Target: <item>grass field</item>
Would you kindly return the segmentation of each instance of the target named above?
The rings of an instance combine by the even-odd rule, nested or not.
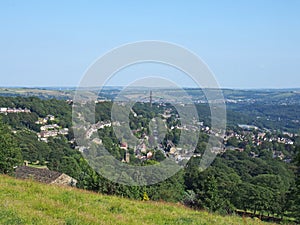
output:
[[[123,198],[98,194],[73,188],[63,187],[52,185],[47,185],[30,181],[18,180],[11,177],[0,175],[0,224],[72,224],[171,224],[208,224],[228,225],[233,224],[245,224],[249,225],[256,224],[271,224],[262,222],[257,219],[243,218],[236,216],[222,216],[202,211],[195,211],[187,208],[179,204],[172,204],[168,203],[147,201],[148,202],[139,201],[135,201]]]

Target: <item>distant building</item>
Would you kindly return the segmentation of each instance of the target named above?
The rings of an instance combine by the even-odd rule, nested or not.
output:
[[[20,179],[33,179],[33,180],[48,184],[55,184],[67,186],[76,186],[77,182],[77,180],[63,173],[58,172],[56,171],[52,171],[48,169],[43,169],[26,166],[21,166],[16,168],[15,172],[15,176]]]
[[[238,127],[245,130],[257,130],[260,129],[256,126],[250,125],[241,124],[238,124]]]
[[[37,136],[43,138],[54,137],[58,135],[58,132],[54,130],[55,131],[41,131],[39,135]]]
[[[147,159],[148,159],[152,158],[153,154],[150,150],[147,154]]]
[[[69,129],[68,128],[64,128],[60,130],[59,129],[58,134],[64,135],[68,135]]]
[[[141,146],[141,151],[142,153],[146,153],[147,151],[147,146],[143,143]]]
[[[128,149],[128,145],[127,142],[123,142],[120,144],[120,148],[126,150]]]
[[[94,143],[98,145],[101,145],[102,144],[102,140],[98,138],[95,138],[91,141]]]
[[[46,119],[47,118],[49,119],[47,120],[54,121],[55,120],[55,116],[51,115],[47,115]]]
[[[2,113],[6,113],[7,109],[8,108],[3,107],[1,108],[0,109],[1,114]]]
[[[3,114],[12,113],[31,113],[31,112],[30,110],[25,108],[26,109],[18,108],[14,108],[0,107],[0,113],[5,113]]]

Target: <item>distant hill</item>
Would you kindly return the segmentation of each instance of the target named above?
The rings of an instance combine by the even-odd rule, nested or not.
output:
[[[179,204],[172,204],[168,203],[147,201],[148,202],[130,200],[118,197],[102,195],[78,189],[38,183],[28,180],[18,180],[11,177],[0,175],[0,224],[99,224],[219,224],[249,224],[272,224],[270,223],[264,223],[257,219],[244,218],[236,216],[227,216],[225,217],[203,211],[195,211],[187,208]]]
[[[282,105],[300,104],[300,89],[295,88],[291,89],[227,89],[223,88],[221,90],[226,103],[252,104],[255,103]],[[10,97],[15,96],[27,97],[32,96],[38,97],[42,99],[56,98],[57,99],[68,100],[72,99],[76,93],[76,90],[87,90],[93,93],[98,93],[100,88],[93,87],[87,88],[67,87],[0,87],[0,96]],[[208,100],[204,94],[204,90],[208,92],[217,94],[216,89],[205,89],[203,90],[198,88],[183,88],[191,98],[195,102]],[[116,86],[104,86],[99,94],[99,99],[114,99],[124,87]],[[170,96],[182,97],[182,92],[177,89],[158,88],[153,88],[153,97],[159,99],[160,95],[166,91]],[[135,93],[142,93],[147,101],[148,97],[149,87],[131,87],[131,89],[126,91],[126,96],[131,97],[131,98],[137,94]]]

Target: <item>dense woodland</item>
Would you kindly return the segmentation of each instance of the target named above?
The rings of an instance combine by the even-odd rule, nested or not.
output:
[[[22,164],[24,160],[40,165],[45,165],[50,169],[66,173],[78,180],[78,188],[86,189],[107,194],[121,196],[136,199],[142,199],[161,200],[173,202],[180,202],[195,209],[204,209],[226,214],[233,213],[238,210],[279,218],[290,218],[300,220],[300,156],[299,137],[294,138],[295,144],[291,146],[275,143],[266,143],[258,146],[248,143],[242,143],[237,140],[231,140],[230,145],[245,148],[244,152],[234,151],[228,151],[218,156],[210,167],[204,171],[200,171],[199,166],[200,157],[192,157],[185,167],[172,177],[160,183],[154,185],[141,187],[137,186],[127,186],[114,183],[104,178],[92,169],[76,148],[76,144],[73,140],[71,116],[72,106],[61,100],[52,99],[44,100],[34,97],[0,97],[0,106],[31,109],[31,113],[21,113],[1,115],[0,126],[0,172],[13,175],[13,167]],[[271,118],[253,125],[269,127],[280,131],[280,120],[278,126],[278,117],[291,119],[298,116],[299,106],[283,107],[270,108],[258,105],[242,109],[236,106],[236,112],[230,110],[228,116],[230,129],[237,129],[236,124],[250,121],[257,121],[258,116]],[[39,141],[36,133],[41,127],[35,123],[39,117],[46,117],[49,113],[56,116],[55,122],[64,127],[70,128],[70,133],[66,136],[60,136],[53,138],[49,138],[48,143]],[[162,112],[158,110],[150,112],[144,104],[137,104],[133,107],[137,113],[144,116],[139,119],[131,116],[130,127],[134,130],[141,130],[148,133],[147,125],[152,117]],[[105,147],[109,149],[113,156],[121,160],[125,153],[115,142],[119,142],[114,135],[111,128],[106,128],[98,131],[98,135],[102,140]],[[110,119],[111,102],[103,102],[96,105],[96,121],[105,121]],[[293,158],[292,162],[286,162],[272,156],[272,149],[280,149]],[[206,105],[198,105],[199,116],[205,124],[209,125],[209,112]],[[201,153],[205,149],[208,136],[204,133],[199,136],[199,141],[195,152]],[[179,132],[175,129],[166,135],[169,140],[176,144]],[[165,157],[157,152],[153,159],[142,163],[145,165],[153,163],[157,163]],[[175,125],[176,120],[169,118],[168,125]],[[136,164],[141,163],[132,156],[131,163]],[[249,152],[255,152],[259,157],[253,158]],[[274,120],[267,113],[274,115]],[[245,109],[249,113],[244,113]]]

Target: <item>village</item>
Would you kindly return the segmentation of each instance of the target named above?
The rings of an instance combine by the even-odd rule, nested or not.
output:
[[[192,125],[186,126],[182,126],[178,124],[170,127],[171,130],[184,130],[192,132],[196,132],[197,130],[211,137],[212,136],[219,140],[220,143],[210,149],[211,152],[215,154],[222,154],[228,151],[237,151],[242,152],[247,150],[248,146],[252,146],[259,147],[268,143],[274,143],[293,146],[294,140],[297,134],[287,132],[283,132],[279,134],[266,129],[261,129],[252,125],[242,124],[238,124],[235,129],[228,129],[224,132],[213,130],[202,121],[198,121],[194,120]],[[130,163],[130,154],[141,161],[152,160],[156,152],[162,153],[164,157],[166,157],[174,159],[176,163],[180,164],[184,161],[188,161],[192,157],[201,157],[201,153],[195,153],[187,146],[177,146],[169,139],[165,145],[161,142],[157,142],[159,134],[157,127],[154,127],[150,134],[142,131],[146,128],[142,126],[140,129],[132,130],[133,135],[140,134],[139,142],[133,145],[124,140],[120,140],[118,144],[120,149],[124,150],[125,152],[122,162]],[[102,141],[101,138],[95,136],[98,130],[116,126],[121,126],[120,122],[116,121],[112,122],[107,120],[105,121],[99,121],[95,124],[90,125],[85,132],[85,138],[95,144],[102,145]],[[167,118],[174,117],[176,121],[181,119],[169,108],[166,108],[164,112],[159,115],[167,128]],[[270,148],[269,150],[272,152],[273,158],[277,158],[286,162],[290,162],[290,157],[280,150]],[[77,146],[76,148],[82,152],[90,148],[88,146]],[[260,155],[256,152],[251,150],[249,154],[252,158],[256,158]],[[139,114],[132,109],[130,110],[134,117],[142,117]],[[223,138],[222,133],[226,133]],[[154,140],[155,146],[152,145]],[[154,117],[151,121],[155,121]]]
[[[51,115],[47,115],[47,116],[43,118],[39,118],[35,123],[41,125],[40,130],[41,131],[37,133],[37,135],[40,141],[48,142],[48,138],[53,137],[55,137],[59,135],[68,135],[69,131],[69,129],[67,128],[61,128],[58,124],[54,122],[55,120],[55,116]]]
[[[272,143],[276,143],[286,145],[293,145],[296,134],[288,132],[283,132],[279,135],[266,129],[261,129],[252,125],[242,124],[238,124],[237,129],[227,129],[223,138],[221,137],[223,143],[218,147],[214,147],[210,150],[216,154],[221,154],[227,151],[235,151],[244,152],[246,144],[251,144],[258,147],[267,142]],[[156,143],[155,149],[153,146],[149,146],[149,139],[153,139],[157,142],[158,134],[157,127],[153,130],[151,135],[144,133],[142,134],[142,138],[136,146],[131,146],[125,141],[121,141],[119,144],[120,149],[126,150],[123,161],[129,163],[130,159],[128,151],[130,148],[134,150],[134,156],[142,161],[153,159],[154,152],[159,151],[166,157],[171,157],[178,163],[184,160],[189,160],[190,157],[202,156],[198,153],[193,154],[186,149],[177,146],[169,139],[166,146],[163,146],[162,143]],[[56,119],[54,115],[47,115],[46,117],[37,119],[36,124],[40,125],[40,132],[37,132],[38,139],[41,141],[47,142],[50,137],[56,137],[60,135],[68,135],[70,129],[61,127],[56,123]],[[96,144],[102,144],[102,140],[99,138],[95,138],[95,135],[99,129],[103,129],[107,127],[116,126],[120,126],[120,122],[113,122],[106,120],[108,121],[99,121],[95,124],[93,124],[86,130],[85,137],[88,139],[94,138],[91,141]],[[212,130],[209,126],[205,126],[203,121],[193,121],[193,125],[188,126],[171,126],[171,130],[176,129],[180,130],[195,131],[199,129],[205,134],[219,138],[222,132]],[[30,109],[22,108],[18,108],[0,107],[0,113],[6,114],[11,113],[31,113]],[[290,158],[285,156],[282,150],[270,149],[272,151],[273,157],[289,162]],[[177,115],[175,115],[170,108],[166,108],[163,114],[159,114],[166,125],[167,119],[174,115],[179,120]],[[77,146],[76,148],[83,152],[84,150],[89,148],[89,146]],[[260,156],[252,150],[249,155],[254,158]],[[136,118],[142,115],[139,115],[131,109],[131,111]],[[133,134],[135,134],[140,130],[133,130]],[[166,105],[160,102],[165,107]],[[168,151],[165,151],[167,146]],[[74,140],[69,141],[74,142]]]

